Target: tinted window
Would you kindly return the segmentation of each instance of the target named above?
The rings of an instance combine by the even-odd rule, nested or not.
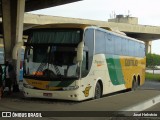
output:
[[[133,40],[129,38],[125,38],[121,36],[106,32],[100,30],[96,30],[95,39],[96,39],[95,42],[95,53],[100,54],[110,54],[123,55],[127,56],[144,57],[145,55],[145,46],[144,44]]]
[[[101,31],[97,30],[96,29],[95,36],[95,54],[103,54],[101,53],[105,54],[106,50],[106,46],[105,33]]]
[[[32,43],[55,43],[59,44],[57,43],[64,44],[77,44],[79,43],[81,39],[82,31],[79,29],[72,29],[74,30],[70,29],[42,29],[44,30],[40,29],[42,30],[37,30],[33,31],[30,41]]]
[[[92,29],[87,29],[84,34],[85,47],[88,48],[88,70],[90,70],[93,58],[94,48],[94,30]]]
[[[106,53],[113,54],[114,52],[114,44],[113,35],[109,33],[107,33],[106,36]]]
[[[115,48],[114,46],[115,50],[115,54],[118,54],[119,55],[123,53],[120,51],[122,51],[121,48],[122,48],[121,44],[122,38],[118,37],[120,36],[115,36]]]

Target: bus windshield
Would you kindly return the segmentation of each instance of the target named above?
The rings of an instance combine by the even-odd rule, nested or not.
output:
[[[30,38],[28,42],[30,43],[41,44],[41,43],[45,44],[49,43],[47,44],[77,44],[79,43],[81,39],[80,39],[82,36],[82,31],[79,29],[42,29],[38,30],[34,30],[30,36]]]
[[[44,80],[54,80],[62,78],[64,79],[67,78],[71,79],[72,78],[76,78],[76,80],[79,76],[79,68],[78,63],[76,59],[77,55],[77,53],[76,49],[78,44],[81,40],[81,34],[80,30],[73,30],[68,32],[60,30],[56,31],[47,31],[33,32],[31,37],[27,45],[25,54],[24,71],[24,77],[32,77]]]

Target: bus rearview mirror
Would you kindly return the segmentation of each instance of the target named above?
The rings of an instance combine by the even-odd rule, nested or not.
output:
[[[79,62],[83,61],[83,51],[84,45],[84,41],[83,41],[79,43],[77,49],[77,62]]]

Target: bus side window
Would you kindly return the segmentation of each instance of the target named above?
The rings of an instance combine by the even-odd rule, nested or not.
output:
[[[105,38],[106,40],[106,54],[113,54],[114,52],[114,42],[112,34],[108,33],[107,33]]]
[[[84,51],[83,54],[83,58],[82,67],[81,71],[82,69],[82,77],[85,77],[88,73],[88,51]]]

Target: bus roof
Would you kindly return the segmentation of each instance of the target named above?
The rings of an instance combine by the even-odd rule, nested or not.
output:
[[[90,24],[84,24],[70,23],[63,23],[61,24],[50,24],[40,25],[32,28],[35,29],[48,28],[82,28],[83,29],[88,26],[94,26]]]
[[[107,32],[115,35],[121,37],[132,40],[138,42],[145,44],[144,43],[144,42],[140,40],[130,37],[126,35],[125,36],[125,32],[124,34],[120,32],[113,31],[111,28],[106,28],[108,29],[104,28],[95,27],[95,29],[98,29],[105,32],[107,31]]]

